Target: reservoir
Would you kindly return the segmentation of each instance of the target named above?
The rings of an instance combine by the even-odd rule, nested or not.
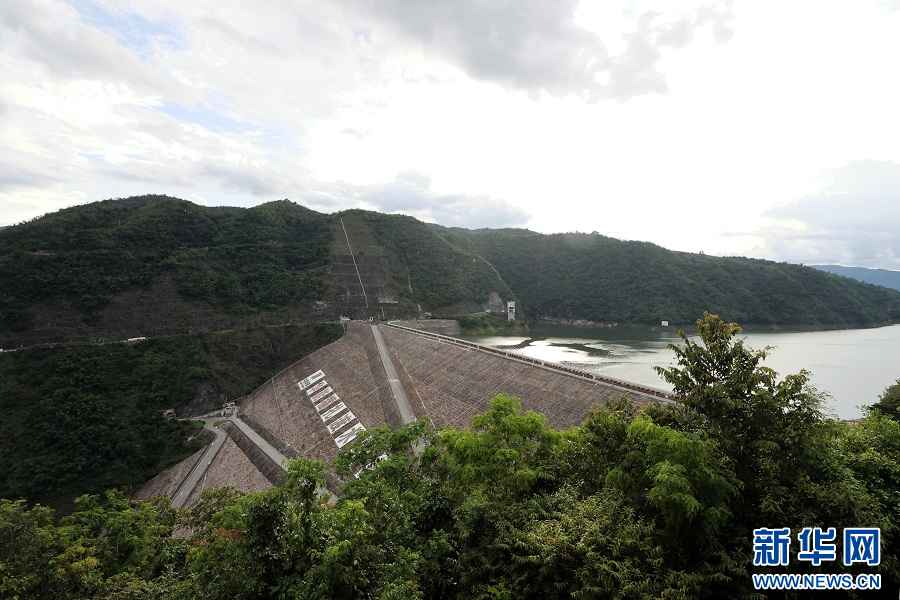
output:
[[[859,406],[874,404],[882,392],[900,378],[900,324],[880,328],[806,332],[745,332],[737,336],[751,349],[773,348],[762,364],[775,370],[782,377],[806,369],[810,374],[811,384],[826,396],[826,411],[839,418],[850,419],[862,416]],[[652,368],[675,366],[675,354],[666,346],[680,342],[676,328],[646,329],[629,327],[603,328],[539,325],[522,335],[465,336],[469,340],[529,357],[569,366],[601,375],[669,391],[671,387]],[[684,330],[692,335],[696,330]]]

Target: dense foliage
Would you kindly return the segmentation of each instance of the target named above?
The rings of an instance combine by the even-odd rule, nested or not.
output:
[[[129,502],[117,493],[80,499],[77,512],[54,525],[47,509],[4,500],[0,505],[0,593],[6,597],[103,598],[764,598],[753,588],[751,573],[779,572],[779,567],[753,567],[753,529],[761,527],[881,527],[881,563],[878,567],[827,562],[818,567],[798,560],[794,543],[788,572],[880,573],[884,597],[895,597],[900,578],[898,523],[900,512],[900,424],[874,412],[852,427],[825,418],[803,372],[780,380],[761,363],[765,352],[748,349],[733,338],[738,328],[709,315],[699,322],[700,343],[686,339],[676,348],[677,365],[663,371],[683,400],[679,405],[640,408],[626,399],[593,410],[581,427],[559,432],[548,427],[542,415],[522,410],[514,398],[500,394],[468,429],[435,431],[422,420],[394,432],[384,427],[370,430],[341,454],[333,467],[350,479],[336,505],[327,504],[315,491],[324,481],[324,466],[308,460],[293,460],[284,484],[261,493],[241,494],[227,490],[206,491],[198,505],[175,512],[167,503]]]
[[[3,245],[3,274],[6,289],[15,292],[14,299],[31,301],[59,295],[72,296],[79,307],[94,315],[112,295],[129,285],[149,283],[159,265],[174,250],[188,244],[210,242],[215,223],[204,215],[200,207],[170,198],[145,197],[103,202],[64,210],[8,229],[0,240]],[[182,210],[171,210],[177,204]]]
[[[271,202],[249,209],[208,208],[165,196],[146,196],[101,202],[70,208],[0,231],[0,331],[26,330],[42,307],[68,301],[77,310],[73,316],[95,322],[112,298],[132,286],[145,287],[164,272],[173,275],[182,294],[204,300],[225,312],[240,313],[279,308],[304,299],[320,298],[328,293],[324,273],[327,268],[329,231],[324,216],[286,201]]]
[[[879,401],[870,407],[878,410],[884,414],[896,420],[900,421],[900,380],[898,380],[892,385],[887,387],[883,393],[879,397]]]
[[[443,314],[476,312],[491,292],[519,300],[519,314],[548,318],[650,324],[663,320],[684,324],[706,309],[749,324],[837,327],[882,324],[900,317],[900,293],[797,265],[672,252],[645,242],[625,242],[595,234],[544,235],[522,230],[461,230],[425,224],[411,217],[353,210],[326,216],[283,199],[250,208],[205,207],[167,196],[142,196],[71,207],[0,231],[0,344],[6,347],[46,342],[108,340],[165,333],[218,330],[249,324],[275,324],[338,315],[341,305],[330,279],[331,255],[347,253],[346,237],[353,236],[354,253],[379,256],[385,266],[386,294],[399,300],[395,316],[437,311]]]
[[[247,312],[284,307],[300,301],[327,297],[329,293],[324,276],[329,266],[327,249],[331,240],[326,217],[285,200],[263,204],[249,209],[233,212],[219,220],[213,236],[204,244],[195,244],[171,255],[165,264],[175,265],[179,292],[202,299],[229,312]]]
[[[207,399],[205,407],[209,411],[213,402],[245,396],[279,370],[340,336],[340,326],[328,324],[242,330],[229,333],[155,338],[135,344],[72,344],[30,348],[0,354],[0,405],[3,411],[0,427],[0,496],[62,505],[83,493],[96,493],[112,487],[140,484],[191,453],[197,446],[185,443],[190,425],[177,421],[164,421],[163,410],[188,406],[203,392]]]
[[[586,319],[599,322],[658,324],[662,320],[684,324],[705,311],[714,312],[743,323],[843,327],[883,324],[900,318],[900,293],[797,265],[736,257],[725,258],[669,251],[651,243],[622,241],[596,234],[571,233],[547,235],[516,229],[467,231],[456,229],[444,231],[455,239],[469,237],[472,248],[494,266],[532,316]]]

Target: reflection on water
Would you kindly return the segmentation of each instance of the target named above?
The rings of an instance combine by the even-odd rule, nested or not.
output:
[[[739,335],[751,349],[773,348],[764,364],[774,369],[783,376],[805,369],[810,372],[812,385],[830,396],[829,406],[840,418],[854,418],[862,415],[857,406],[872,404],[885,389],[900,377],[900,325],[873,329],[789,333],[752,333]],[[675,357],[667,344],[680,342],[675,329],[614,328],[610,329],[557,326],[540,326],[532,329],[529,335],[467,337],[466,339],[533,358],[561,364],[594,373],[664,390],[671,391],[670,387],[656,372],[654,367],[675,366]]]
[[[616,378],[671,392],[669,385],[654,371],[654,366],[668,366],[672,353],[666,346],[679,340],[676,330],[655,330],[640,328],[583,328],[568,326],[540,326],[532,329],[529,336],[483,336],[466,338],[473,341],[533,358],[576,368],[608,377]]]

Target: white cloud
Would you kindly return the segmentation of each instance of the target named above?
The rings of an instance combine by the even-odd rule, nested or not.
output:
[[[4,57],[15,57],[12,61],[27,64],[32,80],[43,75],[60,81],[83,80],[100,80],[113,85],[123,84],[145,93],[174,95],[178,88],[159,71],[144,62],[130,50],[120,45],[111,37],[102,31],[81,22],[77,11],[67,4],[50,0],[6,0],[0,4],[0,24],[3,28]]]
[[[725,43],[730,37],[730,3],[694,6],[688,14],[675,18],[650,10],[642,13],[632,31],[620,32],[626,44],[620,54],[610,54],[606,41],[592,29],[592,12],[576,0],[548,2],[544,0],[522,0],[518,2],[486,3],[473,0],[462,0],[451,3],[429,0],[413,3],[398,1],[369,1],[357,2],[373,17],[396,34],[415,40],[428,52],[460,67],[475,80],[488,81],[527,92],[535,98],[542,91],[554,96],[573,94],[591,101],[606,99],[626,100],[640,95],[666,93],[665,76],[658,69],[662,48],[682,48],[690,42],[696,30],[711,22],[715,40]]]
[[[405,172],[397,175],[392,182],[372,185],[335,184],[330,187],[332,197],[355,201],[359,207],[380,212],[406,214],[427,222],[438,223],[445,226],[470,228],[489,227],[497,228],[522,226],[529,220],[529,214],[505,201],[485,196],[461,193],[455,194],[440,194],[431,189],[431,179],[426,175],[416,172]]]
[[[812,264],[840,264],[848,266],[880,267],[900,270],[900,163],[868,160],[854,162],[826,174],[827,183],[820,192],[801,197],[789,203],[771,208],[766,214],[776,222],[765,230],[766,250],[775,256],[792,256],[796,262]]]
[[[675,0],[574,0],[507,3],[351,0],[338,3],[273,1],[264,7],[236,0],[9,0],[0,6],[0,225],[15,222],[74,203],[151,192],[240,206],[286,197],[327,212],[357,206],[407,213],[444,224],[478,227],[524,224],[539,231],[595,230],[627,239],[646,239],[677,250],[760,255],[781,260],[810,262],[831,245],[837,258],[880,266],[894,265],[886,218],[853,224],[852,233],[836,239],[837,224],[813,213],[845,210],[815,190],[816,173],[865,160],[900,164],[899,88],[892,76],[900,49],[900,13],[886,0],[849,3]],[[793,215],[766,211],[771,205],[803,198]],[[790,244],[786,222],[806,232]]]

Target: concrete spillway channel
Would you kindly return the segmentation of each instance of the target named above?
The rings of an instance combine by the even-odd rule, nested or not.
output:
[[[384,340],[378,325],[373,324],[371,327],[374,338],[397,409],[400,416],[404,424],[410,423],[416,420],[414,412],[388,353]],[[415,446],[414,450],[418,455],[425,450],[421,443]]]
[[[415,415],[410,404],[407,396],[387,351],[383,337],[377,325],[371,325],[372,331],[375,341],[396,406],[403,422],[405,424],[415,421]]]

